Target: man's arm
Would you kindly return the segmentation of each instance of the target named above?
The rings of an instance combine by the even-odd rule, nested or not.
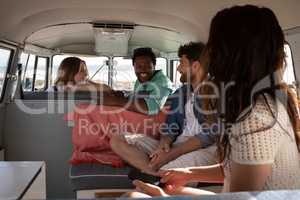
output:
[[[99,104],[109,106],[116,106],[121,107],[127,110],[141,113],[146,114],[148,113],[148,108],[146,103],[144,99],[140,98],[139,99],[135,98],[125,97],[121,92],[117,91],[110,91],[112,92],[104,93],[101,97]]]
[[[173,138],[167,135],[161,135],[160,138],[159,144],[156,150],[150,154],[150,158],[153,159],[154,157],[158,157],[160,153],[167,152],[169,152],[170,151],[173,140]]]
[[[128,97],[126,97],[119,91],[112,91],[104,93],[101,97],[103,99],[100,99],[99,104],[103,105],[112,106],[116,106],[123,107],[124,109],[132,111],[150,115],[157,114],[161,109],[162,108],[171,92],[172,91],[167,88],[166,88],[158,86],[156,90],[152,90],[149,94],[145,95],[136,95]]]
[[[99,83],[94,82],[90,80],[87,81],[87,82],[74,85],[66,85],[66,89],[69,91],[76,92],[80,91],[81,92],[85,92],[83,91],[90,92],[107,92],[105,93],[113,92],[112,88],[105,84]]]
[[[175,94],[170,95],[169,100],[170,98],[171,103],[170,104],[170,108],[168,113],[166,119],[165,123],[160,128],[160,134],[162,135],[170,138],[173,143],[179,135],[182,131],[182,127],[180,127],[180,122],[181,120],[184,121],[183,111],[184,105],[180,105],[184,103],[182,102],[180,97],[184,94],[181,94],[181,88],[174,93]]]
[[[171,150],[173,152],[173,156],[177,158],[178,157],[182,155],[199,149],[200,147],[201,149],[201,142],[196,136],[192,137],[186,141],[182,143],[175,145],[174,146]]]

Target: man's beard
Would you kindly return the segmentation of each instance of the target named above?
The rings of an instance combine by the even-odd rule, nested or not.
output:
[[[182,74],[180,77],[180,82],[183,83],[190,83],[192,79],[192,76],[187,74]]]

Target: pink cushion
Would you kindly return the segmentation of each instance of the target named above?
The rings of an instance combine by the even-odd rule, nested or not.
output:
[[[114,167],[123,167],[126,165],[125,164],[121,158],[114,153],[110,151],[94,152],[86,152],[76,151],[77,150],[73,151],[72,156],[70,160],[70,162],[72,165],[76,165],[84,163],[97,163],[110,165]]]
[[[161,112],[157,115],[153,115],[151,116],[125,110],[123,108],[106,106],[100,106],[80,104],[82,105],[77,105],[73,113],[66,115],[65,119],[69,121],[74,121],[74,125],[72,133],[73,153],[71,160],[72,164],[95,162],[104,164],[114,162],[119,164],[121,159],[116,161],[116,157],[119,157],[113,153],[110,148],[109,141],[111,134],[123,134],[124,132],[137,133],[144,133],[156,138],[159,137],[159,125],[166,120],[166,112]],[[108,154],[108,157],[104,156]]]

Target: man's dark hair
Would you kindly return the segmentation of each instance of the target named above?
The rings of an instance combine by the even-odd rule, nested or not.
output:
[[[152,48],[146,47],[142,48],[138,48],[134,50],[132,60],[134,66],[135,60],[136,58],[141,56],[145,56],[150,58],[154,66],[156,65],[156,57],[153,51],[152,52]]]
[[[178,57],[183,57],[181,56],[186,55],[187,59],[191,62],[196,61],[200,61],[200,57],[203,50],[205,46],[205,44],[201,42],[190,42],[186,44],[179,47],[178,53]]]

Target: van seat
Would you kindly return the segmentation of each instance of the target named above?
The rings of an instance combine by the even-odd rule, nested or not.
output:
[[[107,189],[132,189],[133,186],[127,175],[130,169],[129,167],[119,168],[115,168],[108,165],[96,164],[81,164],[77,165],[71,165],[69,172],[69,176],[71,181],[72,187],[74,191],[84,190]]]

